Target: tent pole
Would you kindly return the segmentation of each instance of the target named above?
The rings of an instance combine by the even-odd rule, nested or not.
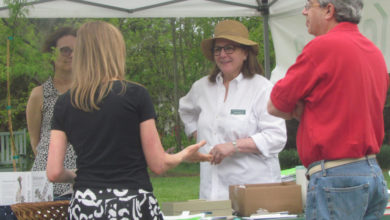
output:
[[[257,0],[257,1],[259,5],[259,11],[260,11],[263,18],[263,34],[264,54],[264,67],[265,77],[269,80],[271,75],[270,70],[270,62],[269,35],[269,23],[268,25],[269,19],[269,7],[268,0]]]
[[[172,34],[173,54],[173,66],[174,94],[174,105],[176,109],[174,114],[175,118],[175,127],[174,125],[175,130],[175,134],[177,146],[177,149],[181,149],[181,136],[180,121],[178,113],[179,104],[178,95],[178,73],[177,62],[176,41],[176,18],[171,18],[170,21],[172,29]]]
[[[264,15],[263,25],[264,37],[264,65],[265,77],[268,79],[270,79],[270,58],[269,39],[269,27],[268,23],[269,19],[269,15],[267,14],[268,15]]]

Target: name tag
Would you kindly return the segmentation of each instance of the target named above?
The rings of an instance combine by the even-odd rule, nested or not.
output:
[[[245,115],[246,114],[246,110],[244,109],[231,109],[231,115]]]

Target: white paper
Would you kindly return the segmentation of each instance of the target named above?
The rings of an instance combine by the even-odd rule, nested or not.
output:
[[[242,219],[249,220],[266,219],[288,219],[297,218],[297,215],[293,214],[274,213],[269,213],[271,214],[256,214],[252,215],[249,217],[245,217]]]
[[[203,213],[191,215],[190,216],[189,212],[185,212],[185,211],[181,214],[183,215],[173,216],[164,216],[163,219],[168,220],[184,220],[188,219],[189,220],[203,219],[205,218],[205,214]]]
[[[53,201],[53,184],[47,180],[46,171],[34,171],[32,172],[0,172],[0,205],[10,205],[18,203],[28,202]]]

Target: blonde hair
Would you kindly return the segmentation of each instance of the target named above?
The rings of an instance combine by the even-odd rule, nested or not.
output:
[[[100,109],[98,106],[111,90],[113,81],[111,80],[121,80],[122,84],[122,90],[125,88],[123,84],[125,69],[126,52],[124,40],[120,31],[114,26],[106,22],[100,21],[95,21],[86,23],[80,27],[78,31],[72,64],[72,69],[75,79],[70,92],[71,96],[71,102],[74,107],[87,112]]]

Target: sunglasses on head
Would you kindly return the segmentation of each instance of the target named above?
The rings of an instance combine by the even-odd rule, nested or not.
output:
[[[61,55],[66,56],[70,56],[72,54],[73,50],[73,49],[67,46],[63,46],[65,47],[61,47],[59,50],[61,54]]]

